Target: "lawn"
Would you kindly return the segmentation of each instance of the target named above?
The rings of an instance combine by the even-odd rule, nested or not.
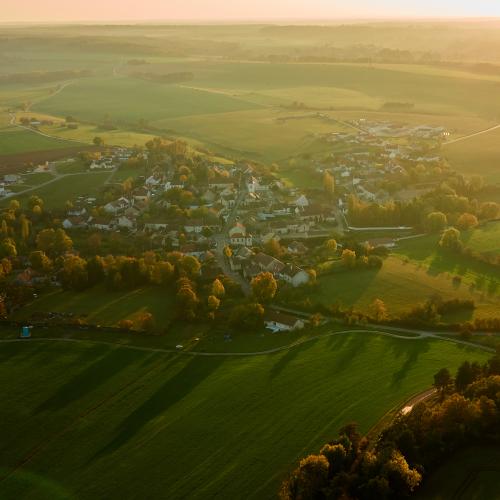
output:
[[[0,345],[0,387],[2,391],[0,463],[4,473],[23,463],[2,482],[2,493],[6,498],[41,499],[74,498],[219,498],[273,498],[283,477],[299,458],[316,450],[336,433],[341,425],[355,419],[365,432],[388,411],[431,384],[432,376],[443,364],[454,370],[465,359],[486,360],[486,354],[437,340],[400,340],[374,335],[352,333],[318,340],[279,354],[248,357],[193,357],[84,344],[29,342]]]
[[[33,195],[40,196],[44,201],[44,207],[51,209],[63,209],[64,205],[67,200],[73,200],[81,195],[92,196],[98,196],[101,189],[110,174],[109,172],[100,173],[85,173],[68,175],[60,178],[49,184],[29,192],[15,198],[22,202]]]
[[[435,473],[431,475],[428,482],[417,496],[421,500],[446,500],[450,499],[463,500],[500,500],[500,448],[486,446],[482,447],[478,446],[461,451],[443,464]]]
[[[458,142],[443,146],[443,154],[449,161],[454,168],[460,172],[467,175],[481,175],[488,181],[500,184],[500,154],[498,146],[500,139],[500,128],[487,133]]]
[[[100,286],[83,292],[78,292],[55,290],[43,294],[37,300],[17,311],[13,319],[28,319],[37,313],[57,312],[72,313],[85,318],[88,323],[106,326],[117,326],[118,322],[123,319],[136,320],[142,313],[147,312],[152,313],[160,329],[164,329],[168,324],[174,315],[174,298],[171,292],[163,290],[158,287],[148,287],[126,292],[110,292]]]
[[[445,299],[459,298],[476,300],[476,309],[473,315],[480,317],[498,314],[498,308],[500,304],[500,297],[496,287],[494,294],[483,293],[483,290],[472,290],[466,282],[458,285],[453,284],[452,278],[455,273],[460,274],[460,270],[453,268],[447,269],[446,266],[451,265],[450,261],[445,259],[441,264],[444,269],[438,269],[438,263],[433,259],[429,268],[424,263],[408,262],[395,256],[385,260],[383,267],[379,270],[366,270],[344,271],[324,276],[319,278],[319,286],[317,298],[323,303],[328,304],[339,302],[345,306],[352,305],[361,310],[366,310],[374,300],[378,298],[384,301],[390,313],[397,314],[407,311],[413,306],[424,302],[437,293]],[[491,279],[483,285],[488,289],[496,278],[482,275],[482,280]],[[450,317],[449,320],[464,319],[471,319],[467,318]]]
[[[462,233],[462,239],[467,247],[469,247],[478,252],[489,254],[500,254],[500,222],[491,222],[473,230]]]
[[[0,155],[11,155],[20,153],[44,151],[67,148],[73,145],[65,141],[49,138],[35,133],[31,131],[11,127],[0,130]]]

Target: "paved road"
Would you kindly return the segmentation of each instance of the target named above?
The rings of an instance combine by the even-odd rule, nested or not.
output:
[[[487,129],[474,133],[444,142],[443,145],[444,146],[452,144],[466,140],[480,135],[485,134],[500,128],[500,125],[496,125]]]
[[[494,349],[484,346],[456,339],[442,337],[431,332],[421,332],[422,336],[414,337],[407,337],[382,330],[353,329],[325,333],[299,340],[290,344],[262,351],[246,352],[212,352],[192,351],[147,347],[124,344],[112,342],[82,339],[64,338],[40,338],[22,339],[18,338],[10,339],[1,339],[0,344],[16,343],[51,342],[84,343],[102,345],[113,347],[119,347],[136,351],[183,355],[188,356],[215,357],[251,357],[267,355],[286,351],[317,340],[330,337],[347,334],[370,334],[381,335],[408,341],[417,341],[428,338],[432,338],[459,344],[464,344],[470,347],[494,353]]]

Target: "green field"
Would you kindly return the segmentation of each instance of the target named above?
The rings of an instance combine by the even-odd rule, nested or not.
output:
[[[164,328],[174,316],[174,298],[171,292],[158,288],[149,287],[127,292],[111,292],[99,287],[80,292],[62,291],[58,290],[42,294],[39,299],[17,311],[14,315],[13,319],[29,319],[32,315],[37,313],[58,312],[71,313],[85,318],[88,323],[106,326],[116,326],[121,319],[135,319],[145,312],[153,314],[160,329]]]
[[[20,153],[25,153],[42,151],[46,151],[71,147],[74,143],[69,142],[46,137],[27,130],[23,130],[12,127],[8,128],[0,129],[0,155],[12,155]]]
[[[437,340],[400,340],[369,334],[344,334],[315,341],[279,354],[247,357],[194,357],[101,346],[88,343],[79,344],[31,342],[0,345],[0,387],[3,392],[0,463],[4,473],[17,469],[2,481],[2,495],[6,498],[43,499],[135,496],[158,498],[272,498],[287,471],[300,456],[316,450],[346,422],[356,419],[364,432],[368,430],[384,413],[430,385],[433,373],[444,364],[454,370],[464,359],[486,360],[485,354]]]
[[[109,172],[98,172],[96,173],[84,173],[67,175],[55,180],[51,183],[40,187],[29,192],[15,197],[21,203],[33,195],[40,196],[44,201],[45,208],[54,209],[63,209],[64,205],[67,200],[73,200],[80,195],[93,196],[97,196],[110,174]]]
[[[404,312],[438,294],[445,299],[459,298],[476,300],[476,308],[472,316],[484,317],[496,315],[500,306],[500,292],[498,288],[499,278],[485,272],[479,276],[473,275],[471,270],[462,268],[457,262],[453,267],[449,260],[438,261],[438,257],[429,257],[430,262],[407,262],[397,257],[388,257],[380,270],[363,270],[338,272],[319,278],[318,299],[325,304],[340,303],[346,306],[352,305],[361,310],[366,310],[376,298],[384,301],[390,313],[397,314]],[[464,282],[457,286],[452,282],[452,276],[465,274]],[[407,246],[409,251],[416,251],[414,247],[419,244],[417,239]],[[446,318],[451,321],[469,319],[459,315]],[[473,290],[465,279],[470,279],[479,285]],[[422,244],[421,248],[427,250],[428,246]],[[397,252],[404,252],[401,247]],[[478,287],[482,282],[482,288]]]
[[[500,139],[500,128],[487,133],[458,142],[443,146],[443,151],[444,155],[457,170],[462,173],[468,175],[483,175],[487,180],[500,184],[500,153],[498,147]]]
[[[500,500],[500,449],[486,446],[480,446],[461,451],[451,458],[430,477],[428,482],[417,496],[421,500],[446,500],[450,499],[463,500]]]
[[[491,222],[473,230],[462,234],[462,240],[464,241],[465,245],[480,253],[493,254],[500,254],[500,222]]]

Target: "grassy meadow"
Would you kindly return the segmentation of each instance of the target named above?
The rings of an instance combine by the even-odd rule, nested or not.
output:
[[[45,151],[68,148],[72,144],[65,141],[43,136],[32,131],[19,129],[14,127],[0,129],[0,156],[5,155],[14,155],[19,153],[23,153]]]
[[[403,258],[397,255],[387,258],[380,270],[373,269],[337,272],[319,278],[318,300],[325,304],[339,303],[345,306],[353,306],[365,311],[376,298],[384,301],[389,312],[396,315],[408,311],[412,306],[423,303],[434,295],[439,295],[445,299],[457,298],[476,301],[476,309],[469,316],[464,318],[463,314],[446,316],[445,321],[467,320],[473,317],[482,317],[495,316],[500,306],[500,292],[499,288],[500,276],[491,274],[488,270],[465,266],[465,262],[451,262],[432,252],[423,257],[428,248],[424,243],[418,244],[413,240],[412,246],[401,247],[397,250],[401,256],[406,251],[414,259]],[[419,260],[414,252],[415,244],[419,247],[422,253]],[[458,285],[452,280],[455,275],[462,276],[462,282]]]
[[[464,359],[486,360],[486,354],[437,340],[400,340],[374,335],[352,333],[318,340],[279,354],[248,357],[194,357],[86,344],[28,342],[0,345],[0,385],[3,397],[0,461],[3,475],[2,494],[7,498],[39,499],[114,497],[128,497],[131,491],[139,491],[145,497],[192,498],[273,498],[284,476],[297,458],[315,450],[335,434],[342,424],[355,419],[365,432],[389,410],[430,385],[433,375],[444,363],[454,370]]]

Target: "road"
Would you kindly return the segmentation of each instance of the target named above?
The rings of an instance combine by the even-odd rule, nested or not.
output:
[[[176,354],[188,356],[215,357],[253,357],[273,354],[289,350],[320,339],[341,335],[350,334],[369,334],[381,335],[407,341],[422,341],[420,340],[431,338],[463,345],[489,352],[494,353],[495,349],[473,343],[450,338],[442,337],[432,332],[420,331],[422,335],[409,337],[392,333],[388,331],[380,329],[373,330],[363,329],[352,329],[346,330],[330,332],[313,336],[282,346],[262,351],[246,352],[215,352],[189,351],[170,349],[147,347],[124,344],[113,342],[81,339],[65,338],[38,338],[22,339],[18,338],[8,339],[1,339],[0,344],[16,343],[51,342],[83,343],[115,347],[144,352],[149,352],[171,354]]]
[[[448,141],[443,143],[443,146],[450,145],[459,142],[488,133],[495,130],[500,129],[500,125],[496,125],[484,130],[454,139]]]

